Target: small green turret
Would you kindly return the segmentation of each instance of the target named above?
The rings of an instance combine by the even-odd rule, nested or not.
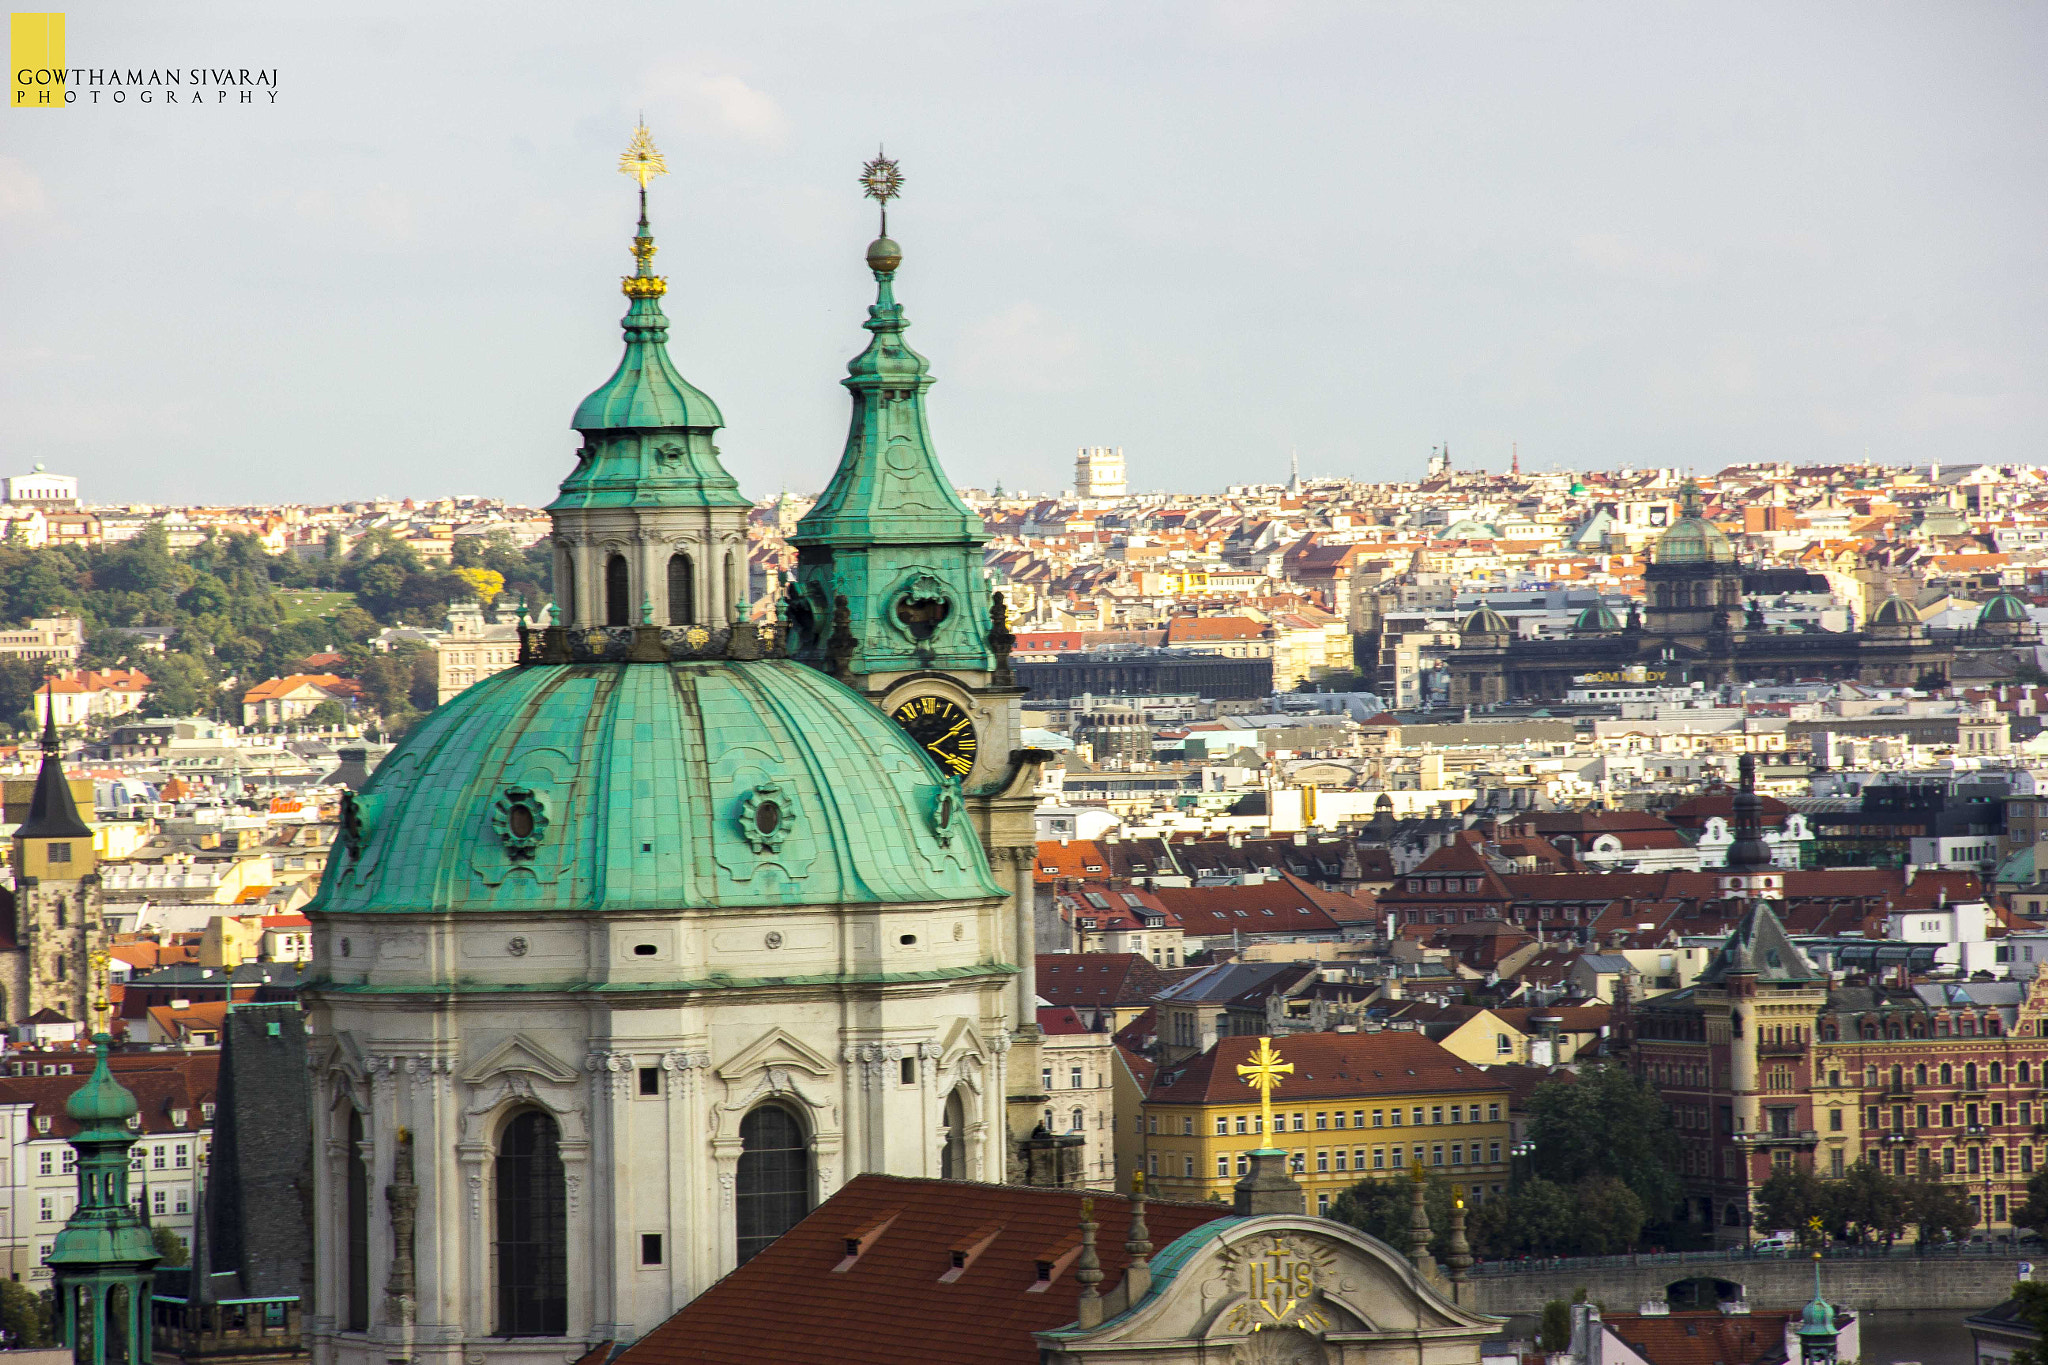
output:
[[[139,1137],[128,1125],[139,1109],[134,1095],[116,1081],[109,1067],[110,1036],[95,1034],[97,1057],[91,1076],[66,1102],[66,1113],[82,1127],[70,1140],[77,1153],[78,1200],[76,1210],[57,1236],[47,1261],[53,1272],[59,1324],[64,1342],[80,1365],[148,1365],[150,1360],[151,1294],[158,1255],[149,1226],[128,1199],[129,1150]]]
[[[1820,1281],[1820,1253],[1814,1253],[1815,1283],[1814,1297],[1803,1310],[1800,1325],[1794,1330],[1800,1341],[1801,1351],[1800,1365],[1832,1365],[1836,1362],[1840,1329],[1836,1319],[1836,1309],[1822,1296]]]

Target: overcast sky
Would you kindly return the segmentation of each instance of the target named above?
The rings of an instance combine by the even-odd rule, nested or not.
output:
[[[884,139],[909,181],[891,224],[906,253],[898,290],[934,372],[932,429],[955,482],[1050,491],[1068,486],[1076,446],[1122,445],[1135,487],[1202,489],[1284,473],[1293,447],[1306,473],[1412,478],[1442,440],[1461,466],[1603,466],[1775,459],[2042,460],[2048,421],[2043,69],[2048,69],[2048,7],[2038,3],[1252,3],[390,4],[79,3],[68,9],[70,65],[277,67],[279,97],[249,106],[127,104],[0,114],[0,464],[78,474],[90,501],[305,501],[472,492],[542,502],[571,465],[570,413],[616,364],[633,191],[615,163],[642,108],[673,171],[652,192],[674,359],[724,410],[724,458],[750,495],[819,488],[844,442],[844,376],[873,287],[860,259],[875,224],[854,177]]]

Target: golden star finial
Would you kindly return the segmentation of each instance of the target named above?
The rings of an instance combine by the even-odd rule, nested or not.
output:
[[[1261,1093],[1264,1130],[1270,1137],[1273,1130],[1271,1097],[1274,1089],[1278,1088],[1282,1076],[1293,1074],[1294,1066],[1284,1061],[1272,1047],[1270,1037],[1260,1037],[1258,1048],[1248,1063],[1237,1065],[1236,1071],[1246,1084]]]
[[[628,149],[621,155],[619,167],[620,172],[636,179],[643,191],[653,177],[669,173],[664,156],[652,143],[651,136],[643,120],[637,127]]]

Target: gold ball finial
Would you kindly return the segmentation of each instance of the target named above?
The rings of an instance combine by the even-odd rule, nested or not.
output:
[[[895,241],[885,235],[874,240],[867,249],[866,262],[871,270],[885,274],[892,273],[899,267],[902,257],[901,248]]]

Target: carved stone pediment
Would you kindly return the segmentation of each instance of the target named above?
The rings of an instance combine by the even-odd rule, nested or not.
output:
[[[741,1082],[754,1073],[771,1068],[796,1069],[817,1077],[831,1076],[837,1068],[831,1060],[783,1029],[775,1028],[715,1068],[717,1076],[729,1083]]]
[[[559,1084],[565,1084],[577,1079],[579,1072],[575,1067],[565,1063],[542,1044],[522,1033],[507,1038],[462,1072],[462,1079],[473,1086],[480,1086],[499,1074],[518,1072],[532,1073]]]
[[[1315,1365],[1351,1357],[1346,1348],[1394,1345],[1426,1352],[1430,1361],[1478,1363],[1481,1342],[1504,1320],[1462,1308],[1416,1271],[1393,1247],[1331,1220],[1286,1213],[1203,1227],[1154,1255],[1155,1280],[1135,1304],[1126,1302],[1127,1286],[1105,1286],[1105,1321],[1093,1330],[1072,1327],[1038,1335],[1052,1362],[1127,1359],[1134,1351],[1161,1362],[1226,1360],[1238,1365]]]

